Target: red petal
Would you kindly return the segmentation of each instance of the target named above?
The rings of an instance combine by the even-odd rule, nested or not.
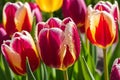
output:
[[[61,20],[57,18],[50,18],[47,22],[47,23],[49,26],[49,28],[51,28],[55,27],[60,28],[61,22]]]
[[[52,67],[59,68],[61,64],[59,51],[60,47],[61,44],[64,37],[63,36],[63,32],[58,28],[53,28],[49,29],[45,28],[43,29],[42,29],[39,35],[39,45],[40,47],[42,60],[44,61],[46,65],[48,65]]]
[[[112,42],[113,41],[113,37],[111,31],[110,33],[111,29],[110,31],[110,26],[108,25],[111,25],[107,22],[106,21],[102,14],[101,13],[99,23],[97,28],[96,26],[96,31],[95,35],[96,41],[99,45],[100,44],[105,47],[106,46]]]
[[[4,7],[3,12],[3,20],[4,26],[6,30],[6,32],[10,35],[17,31],[16,26],[14,21],[16,10],[17,12],[18,6],[17,8],[16,4],[11,3],[7,3]]]

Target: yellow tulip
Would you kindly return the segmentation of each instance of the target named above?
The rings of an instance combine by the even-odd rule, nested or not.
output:
[[[57,11],[60,7],[61,9],[62,3],[63,5],[63,0],[35,0],[36,2],[39,6],[42,11],[47,12],[52,12]]]

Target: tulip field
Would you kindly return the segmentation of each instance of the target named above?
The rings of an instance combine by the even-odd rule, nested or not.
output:
[[[120,0],[1,0],[0,3],[0,80],[120,80],[120,22]]]

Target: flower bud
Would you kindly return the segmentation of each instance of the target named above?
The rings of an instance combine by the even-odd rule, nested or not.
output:
[[[112,67],[110,76],[110,80],[120,80],[120,58],[119,58],[115,59],[115,60]]]
[[[93,9],[91,6],[88,6],[88,12],[86,18],[86,28],[85,26],[86,30],[86,34],[91,43],[95,45],[100,47],[105,48],[113,44],[114,41],[117,34],[116,31],[117,27],[116,29],[116,25],[113,15],[112,15],[109,13],[110,9],[109,9],[103,5],[104,6],[100,5],[102,6],[98,6],[98,9],[96,5]]]
[[[26,59],[27,57],[30,65],[31,70],[34,71],[36,70],[39,65],[40,61],[40,58],[35,44],[30,34],[26,31],[22,31],[21,33],[19,32],[15,32],[13,35],[11,40],[8,40],[4,41],[4,42],[1,46],[2,52],[9,65],[13,72],[20,75],[25,75],[23,74],[27,73],[26,68]]]
[[[62,12],[64,17],[71,17],[76,24],[77,24],[78,28],[80,28],[81,33],[82,32],[85,32],[85,21],[86,11],[87,7],[86,9],[86,5],[84,1],[85,0],[65,0],[63,1]]]
[[[51,18],[46,22],[41,22],[37,24],[37,33],[36,31],[38,46],[40,53],[41,58],[45,64],[51,67],[56,68],[62,70],[64,70],[73,65],[78,58],[80,53],[80,40],[79,35],[77,31],[77,27],[74,22],[73,22],[71,18],[65,18],[62,22],[60,19],[56,18]]]

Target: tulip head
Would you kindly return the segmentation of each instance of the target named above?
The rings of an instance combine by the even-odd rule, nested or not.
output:
[[[5,40],[9,39],[9,37],[6,32],[5,29],[4,29],[2,24],[0,24],[0,47],[3,42],[3,40]]]
[[[38,23],[37,28],[37,33],[36,31],[38,45],[41,57],[41,58],[45,64],[51,67],[56,68],[61,70],[65,70],[66,69],[72,65],[73,65],[76,60],[78,59],[80,52],[80,40],[79,35],[77,31],[77,28],[75,24],[71,19],[72,18],[65,18],[62,22],[60,19],[56,18],[51,18],[45,23],[46,22],[42,22]]]
[[[84,25],[85,27],[85,23],[86,9],[87,9],[85,4],[84,0],[65,0],[63,1],[62,12],[64,17],[71,17],[80,29],[81,32],[85,32],[85,28]]]
[[[105,11],[109,13],[113,16],[115,24],[116,24],[116,36],[114,40],[114,43],[118,41],[118,30],[119,16],[119,10],[117,1],[115,1],[115,3],[113,5],[109,2],[108,1],[104,2],[105,1],[100,1],[95,5],[94,9],[97,10],[101,11]]]
[[[120,80],[120,58],[119,58],[115,59],[115,60],[112,67],[110,76],[110,80]]]
[[[9,65],[13,72],[20,75],[24,75],[26,72],[26,58],[28,58],[30,66],[32,71],[36,70],[39,65],[40,61],[39,55],[36,48],[35,44],[30,34],[26,31],[22,31],[21,33],[19,32],[15,32],[13,35],[11,40],[7,40],[3,42],[3,44],[1,46],[2,52]]]
[[[38,6],[36,3],[29,2],[29,7],[30,5],[31,10],[34,15],[36,19],[36,23],[43,21],[42,20],[42,15]]]
[[[101,8],[100,10],[97,9],[97,10],[92,8],[90,5],[88,8],[88,12],[86,18],[86,34],[91,43],[93,43],[93,44],[103,48],[105,48],[111,45],[114,41],[116,34],[116,27],[115,23],[114,18],[111,14],[106,11],[102,10],[101,9],[105,9],[102,7]]]
[[[63,1],[64,0],[35,0],[36,2],[39,6],[42,11],[47,12],[52,12],[56,11],[61,8]]]
[[[20,2],[15,3],[11,3],[9,2],[7,3],[6,3],[3,9],[3,24],[6,31],[10,36],[15,32],[19,31],[19,32],[23,30],[25,30],[29,32],[31,31],[32,27],[33,20],[33,16],[37,17],[36,18],[37,23],[39,21],[41,21],[41,15],[39,10],[37,6],[33,3],[26,3],[24,4]]]

